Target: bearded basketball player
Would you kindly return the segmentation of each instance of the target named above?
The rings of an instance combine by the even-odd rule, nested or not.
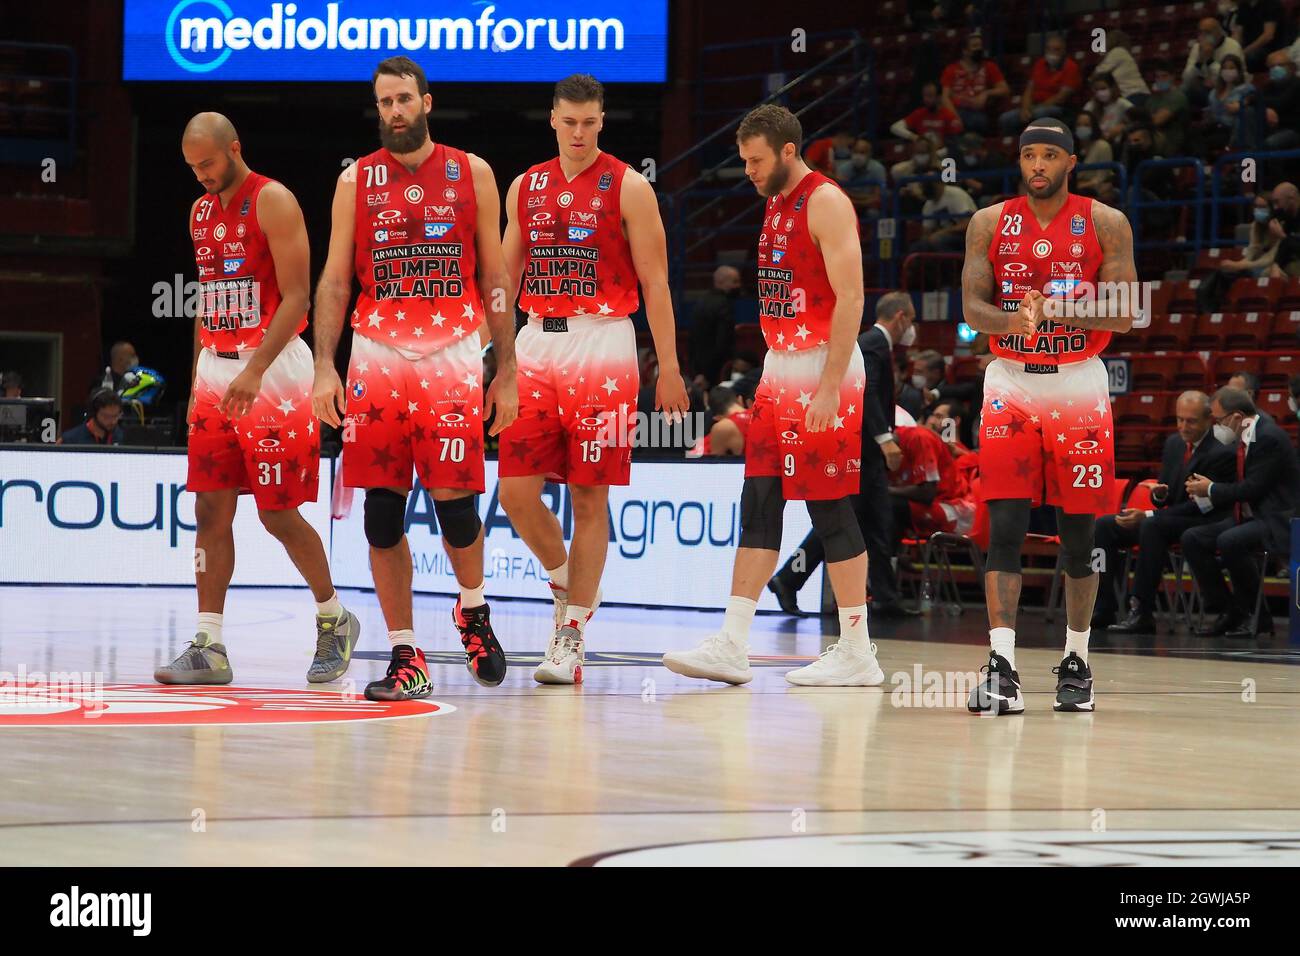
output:
[[[187,490],[195,493],[198,617],[196,639],[171,663],[156,670],[154,679],[165,684],[228,684],[234,678],[223,634],[224,600],[234,568],[233,521],[239,494],[252,491],[263,526],[282,544],[311,589],[317,604],[317,651],[306,676],[309,682],[327,682],[343,676],[360,633],[359,621],[338,602],[322,541],[296,508],[317,496],[320,440],[310,402],[312,356],[300,333],[306,328],[309,291],[309,244],[302,213],[293,194],[279,183],[248,169],[237,134],[228,117],[211,112],[193,116],[182,135],[182,154],[206,193],[192,204],[187,229],[193,242],[202,300],[195,326],[193,386],[189,409]]]
[[[1015,661],[1015,626],[1021,586],[1021,551],[1032,508],[1044,502],[1055,505],[1065,568],[1067,623],[1064,658],[1057,669],[1056,711],[1093,712],[1093,677],[1088,662],[1088,640],[1099,575],[1092,568],[1095,517],[1113,510],[1114,438],[1106,369],[1098,356],[1114,333],[1131,329],[1138,300],[1131,228],[1122,212],[1068,191],[1068,178],[1077,163],[1071,131],[1063,122],[1046,118],[1032,121],[1020,137],[1019,164],[1028,194],[979,210],[970,220],[962,282],[965,320],[973,329],[990,334],[990,349],[997,357],[987,368],[981,419],[980,485],[988,505],[991,530],[985,578],[991,650],[986,676],[972,692],[968,709],[983,714],[1019,714],[1024,708]]]

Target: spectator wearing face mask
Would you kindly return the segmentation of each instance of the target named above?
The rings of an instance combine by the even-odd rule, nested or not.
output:
[[[981,206],[993,202],[999,191],[999,181],[993,178],[975,178],[973,174],[989,172],[1004,167],[1007,163],[992,155],[985,144],[984,138],[977,134],[967,132],[958,140],[959,186]]]
[[[946,381],[947,364],[943,356],[935,350],[925,350],[914,358],[911,381],[921,392],[923,410],[941,401],[957,401],[974,408],[981,407],[983,390],[982,380]],[[913,416],[923,421],[923,411]]]
[[[926,201],[922,208],[924,238],[912,245],[910,252],[961,252],[965,247],[965,234],[972,214],[978,210],[975,201],[959,186],[945,183],[941,179],[923,183]]]
[[[806,146],[804,152],[804,160],[810,167],[831,177],[836,175],[837,163],[849,161],[851,146],[855,137],[852,131],[843,128],[836,131],[830,136],[815,140]]]
[[[981,134],[986,134],[990,131],[989,111],[997,100],[1010,94],[1009,87],[1001,70],[994,61],[986,57],[981,33],[974,32],[968,36],[960,59],[945,66],[940,81],[944,103],[956,111],[965,129]]]
[[[1084,111],[1099,117],[1103,139],[1114,142],[1123,136],[1126,112],[1135,105],[1121,94],[1118,84],[1112,74],[1096,74],[1092,81],[1092,97],[1084,107]]]
[[[1225,29],[1242,45],[1246,67],[1253,72],[1264,67],[1268,54],[1285,47],[1285,15],[1279,0],[1241,0],[1232,13],[1231,26],[1225,25]]]
[[[1066,55],[1065,41],[1061,36],[1053,34],[1046,41],[1044,55],[1033,64],[1030,78],[1016,108],[1004,112],[1000,118],[1001,135],[1007,136],[1019,134],[1030,120],[1047,116],[1059,118],[1063,116],[1070,101],[1083,84],[1081,71],[1076,63]]]
[[[890,170],[892,180],[896,183],[903,178],[937,172],[940,166],[940,161],[947,154],[939,145],[938,140],[928,135],[915,138],[912,142],[912,154],[910,159],[894,164]],[[898,193],[905,212],[918,212],[926,200],[921,182],[911,182],[900,187]]]
[[[853,144],[850,163],[846,175],[838,181],[858,209],[873,217],[878,216],[881,199],[881,189],[887,182],[887,175],[883,164],[872,157],[872,144],[866,138],[859,138]]]
[[[1076,153],[1080,159],[1080,165],[1085,165],[1114,162],[1114,153],[1111,143],[1099,133],[1099,124],[1096,116],[1085,109],[1077,115],[1075,129]],[[1077,173],[1076,191],[1100,197],[1100,193],[1106,190],[1114,180],[1114,173],[1107,168]]]
[[[1282,182],[1275,186],[1271,195],[1273,215],[1268,224],[1270,234],[1278,238],[1279,243],[1275,260],[1268,274],[1277,278],[1300,275],[1300,190],[1291,182]]]
[[[1247,108],[1256,91],[1243,69],[1240,58],[1230,55],[1224,58],[1213,90],[1210,95],[1207,113],[1210,125],[1206,133],[1209,155],[1233,145],[1242,146],[1242,134],[1246,124]]]
[[[1119,90],[1119,96],[1127,99],[1135,105],[1142,105],[1150,91],[1137,62],[1130,50],[1131,40],[1123,30],[1109,30],[1106,35],[1107,51],[1102,59],[1093,70],[1091,80],[1095,81],[1098,76],[1110,76],[1114,78]]]
[[[1198,312],[1220,312],[1224,297],[1237,278],[1262,276],[1266,274],[1276,259],[1280,238],[1271,234],[1268,225],[1273,217],[1272,207],[1267,195],[1259,194],[1254,201],[1249,241],[1240,259],[1222,261],[1216,271],[1202,278],[1196,292]]]
[[[1291,149],[1300,144],[1300,79],[1296,75],[1296,66],[1285,51],[1277,51],[1267,56],[1268,80],[1260,92],[1260,100],[1264,108],[1265,128],[1264,147],[1269,150]]]
[[[1235,55],[1239,61],[1244,60],[1240,44],[1225,33],[1219,21],[1207,16],[1198,22],[1198,37],[1190,43],[1188,57],[1182,74],[1182,90],[1191,105],[1199,109],[1206,105],[1209,93],[1217,77],[1221,62],[1227,55]]]
[[[1186,94],[1174,85],[1174,77],[1171,64],[1167,61],[1157,60],[1152,66],[1152,92],[1145,105],[1145,109],[1150,115],[1157,147],[1165,155],[1180,155],[1183,151],[1183,146],[1190,117],[1190,105]]]
[[[1240,390],[1246,394],[1252,401],[1258,403],[1259,379],[1253,372],[1239,372],[1229,377],[1226,383],[1226,387]],[[1262,420],[1271,422],[1275,421],[1271,415],[1263,409],[1258,409],[1258,414]]]
[[[963,125],[955,111],[941,103],[938,84],[930,82],[922,86],[922,105],[891,126],[890,132],[901,139],[912,140],[922,136],[928,136],[936,141],[945,142],[961,133]]]

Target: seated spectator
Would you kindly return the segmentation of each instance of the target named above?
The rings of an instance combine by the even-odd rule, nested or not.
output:
[[[859,138],[853,144],[850,161],[846,174],[838,180],[859,211],[878,214],[881,202],[881,188],[887,184],[887,173],[882,163],[872,157],[872,145],[867,138]]]
[[[1254,402],[1258,402],[1257,398],[1259,387],[1258,375],[1248,372],[1239,372],[1229,377],[1225,387],[1241,390]],[[1258,413],[1262,420],[1273,421],[1271,414],[1259,408]]]
[[[1058,118],[1063,116],[1070,101],[1082,86],[1082,75],[1077,63],[1066,55],[1065,41],[1060,35],[1052,34],[1046,41],[1044,55],[1033,64],[1031,75],[1017,107],[1009,110],[999,118],[1002,135],[1015,135],[1021,132],[1031,119],[1049,116]]]
[[[895,554],[908,531],[919,537],[926,537],[937,531],[968,534],[973,524],[975,505],[971,489],[962,481],[951,453],[938,434],[923,426],[900,426],[894,430],[902,453],[901,466],[890,475],[889,492],[892,500]]]
[[[1077,115],[1075,128],[1076,152],[1080,157],[1080,165],[1114,162],[1114,154],[1111,143],[1099,133],[1099,125],[1096,116],[1085,109]],[[1098,169],[1077,173],[1076,192],[1095,195],[1110,186],[1114,180],[1114,172],[1108,169]]]
[[[896,184],[904,178],[938,172],[940,165],[940,159],[947,154],[937,139],[927,134],[912,140],[912,157],[893,165],[890,171],[892,180]],[[924,203],[925,197],[921,182],[910,182],[897,189],[905,212],[917,212]]]
[[[1216,271],[1202,278],[1196,292],[1198,312],[1220,312],[1224,298],[1236,279],[1243,277],[1258,277],[1266,274],[1275,260],[1281,239],[1270,232],[1269,223],[1274,216],[1268,197],[1262,193],[1255,196],[1253,211],[1254,219],[1251,225],[1249,241],[1240,258],[1221,262]]]
[[[1138,168],[1144,161],[1163,158],[1155,148],[1153,131],[1150,125],[1139,121],[1129,132],[1126,138],[1121,160],[1127,171],[1129,183],[1128,203],[1139,201],[1149,202],[1174,199],[1177,191],[1176,169],[1167,166],[1143,168],[1139,179]],[[1176,210],[1169,207],[1154,207],[1143,210],[1144,224],[1157,236],[1172,225],[1176,217]]]
[[[959,152],[959,186],[981,206],[995,201],[1000,191],[1000,184],[996,178],[974,178],[972,174],[985,173],[1001,169],[1009,165],[1005,160],[991,153],[983,137],[974,133],[964,133],[958,142]]]
[[[1136,105],[1122,96],[1117,82],[1111,74],[1096,74],[1091,82],[1092,97],[1084,107],[1085,111],[1099,118],[1102,135],[1107,141],[1116,142],[1123,136],[1125,128],[1125,113]]]
[[[967,37],[961,58],[945,67],[941,76],[942,97],[946,105],[955,110],[965,130],[987,135],[990,129],[989,110],[996,100],[1010,95],[1009,87],[1002,72],[996,63],[986,57],[981,34],[977,30]]]
[[[930,135],[935,140],[946,143],[962,132],[962,124],[955,111],[941,102],[938,84],[929,81],[922,86],[922,105],[893,124],[889,130],[893,135],[905,140],[912,140],[920,136]]]
[[[917,377],[908,375],[908,370],[913,364],[913,360],[908,358],[905,353],[894,353],[894,381],[895,389],[894,406],[903,409],[914,420],[920,418],[925,404],[923,393],[915,383]],[[928,354],[939,355],[937,352],[928,351],[920,354]]]
[[[969,417],[966,407],[963,403],[953,400],[941,400],[934,404],[925,420],[925,425],[940,436],[955,460],[972,451],[962,441],[963,429]]]
[[[1189,496],[1208,497],[1213,507],[1228,512],[1223,520],[1189,529],[1180,536],[1184,556],[1201,590],[1206,611],[1216,616],[1211,624],[1196,631],[1197,635],[1248,639],[1272,632],[1272,622],[1264,608],[1256,629],[1250,627],[1261,584],[1256,554],[1263,550],[1282,555],[1289,554],[1290,523],[1297,506],[1297,491],[1300,487],[1300,462],[1288,435],[1276,424],[1260,420],[1255,403],[1241,389],[1223,388],[1217,392],[1210,407],[1217,438],[1230,438],[1235,445],[1235,481],[1216,481],[1197,473],[1185,481]],[[1231,593],[1224,582],[1220,559],[1232,580]]]
[[[929,407],[942,400],[955,400],[963,402],[972,407],[980,407],[982,403],[983,384],[981,379],[947,382],[947,364],[943,356],[935,350],[926,350],[915,356],[911,383],[921,390],[923,407]]]
[[[1156,60],[1152,66],[1152,95],[1146,100],[1145,108],[1155,132],[1155,142],[1160,154],[1171,156],[1182,154],[1190,117],[1190,106],[1188,98],[1182,90],[1175,87],[1172,67],[1167,60]]]
[[[58,444],[120,445],[123,440],[123,430],[120,425],[123,407],[122,399],[113,391],[103,388],[91,397],[88,419],[84,423],[64,432],[59,439]]]
[[[1268,225],[1270,235],[1277,238],[1279,242],[1274,262],[1267,273],[1273,277],[1300,276],[1300,191],[1293,183],[1283,182],[1275,186],[1271,195],[1272,200],[1273,216]]]
[[[1182,76],[1182,90],[1190,105],[1198,109],[1206,105],[1209,93],[1215,82],[1221,62],[1227,55],[1235,55],[1240,62],[1243,58],[1241,46],[1236,40],[1226,34],[1221,24],[1211,16],[1198,21],[1198,38],[1190,42],[1188,55]]]
[[[138,356],[132,343],[125,341],[118,341],[111,346],[109,354],[109,365],[102,374],[97,375],[90,385],[89,394],[93,394],[103,388],[109,388],[118,393],[123,387],[123,379],[127,372],[140,364]]]
[[[1107,75],[1113,76],[1118,86],[1120,97],[1127,99],[1135,105],[1142,105],[1150,90],[1131,51],[1131,40],[1124,31],[1116,29],[1107,31],[1107,52],[1094,69],[1090,79],[1095,80],[1098,76]]]
[[[1278,0],[1242,0],[1237,4],[1230,31],[1232,36],[1242,47],[1247,67],[1253,72],[1262,68],[1268,55],[1275,51],[1285,49],[1285,15]]]
[[[974,201],[960,186],[947,184],[941,180],[933,180],[922,184],[926,200],[921,211],[923,216],[940,218],[926,218],[921,221],[925,237],[912,245],[909,252],[962,252],[965,247],[965,236],[970,217],[978,209]]]
[[[741,397],[729,386],[717,385],[708,393],[708,408],[712,421],[709,432],[686,455],[690,458],[716,456],[743,455],[751,414],[745,399]]]
[[[845,128],[840,128],[830,136],[815,140],[806,146],[804,152],[804,160],[812,168],[834,178],[836,174],[836,162],[849,161],[851,147],[855,137],[853,132]]]
[[[1246,108],[1256,91],[1248,76],[1244,73],[1239,59],[1231,55],[1224,58],[1214,87],[1209,96],[1207,116],[1210,125],[1206,132],[1207,148],[1204,152],[1207,158],[1231,146],[1243,146],[1245,141]]]
[[[1263,144],[1266,150],[1281,150],[1293,148],[1300,144],[1300,78],[1296,78],[1297,68],[1284,50],[1268,54],[1268,79],[1260,91],[1259,98],[1264,110],[1265,126]]]
[[[1231,481],[1235,473],[1234,454],[1211,434],[1210,398],[1201,391],[1188,391],[1179,396],[1176,406],[1177,431],[1165,441],[1158,482],[1151,491],[1152,510],[1125,509],[1118,514],[1098,517],[1094,542],[1104,555],[1091,626],[1126,634],[1154,634],[1157,591],[1163,578],[1167,553],[1187,529],[1221,520],[1228,513],[1199,505],[1188,496],[1185,483],[1192,474],[1202,474],[1214,481]],[[1124,550],[1136,544],[1140,546],[1134,583],[1126,618],[1117,622],[1118,607],[1114,585],[1116,576],[1124,570]]]
[[[741,274],[734,266],[723,265],[716,268],[713,275],[713,287],[693,305],[690,315],[691,330],[689,344],[690,372],[696,376],[703,376],[706,388],[718,382],[722,366],[733,353],[735,330],[734,304],[741,292]]]
[[[18,398],[22,397],[23,385],[23,379],[20,373],[15,370],[11,370],[4,373],[0,380],[0,387],[3,391],[3,397],[8,398]]]

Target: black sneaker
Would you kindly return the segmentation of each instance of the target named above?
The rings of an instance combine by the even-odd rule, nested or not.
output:
[[[1054,709],[1059,712],[1094,712],[1093,679],[1088,664],[1071,651],[1063,660],[1059,666],[1053,669],[1053,674],[1058,675],[1057,694]]]
[[[467,669],[481,686],[494,687],[502,683],[506,674],[507,664],[504,653],[491,628],[489,606],[485,604],[477,608],[462,610],[459,598],[453,611],[453,621],[459,632],[467,657]]]
[[[990,715],[1021,714],[1024,709],[1018,674],[1003,656],[991,653],[988,665],[980,669],[988,673],[971,692],[968,702],[970,712]]]
[[[422,651],[405,644],[394,647],[385,679],[369,683],[364,690],[366,699],[380,701],[397,701],[427,697],[432,692],[433,686],[430,681],[426,662]]]

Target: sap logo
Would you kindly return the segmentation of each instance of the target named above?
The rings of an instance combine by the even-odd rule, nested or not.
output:
[[[448,205],[426,205],[423,210],[424,218],[431,220],[442,221],[449,220],[454,221],[455,217],[455,207]]]
[[[1001,294],[1012,294],[1014,289],[1014,282],[1011,280],[1001,280]]]
[[[568,237],[570,241],[580,242],[585,240],[591,236],[594,230],[570,226],[568,229]]]
[[[537,196],[528,196],[526,208],[531,209],[542,207],[547,202],[547,196],[545,194]]]
[[[1010,262],[1003,265],[1002,270],[1005,274],[1013,276],[1020,275],[1026,275],[1029,271],[1029,265],[1019,262]]]
[[[379,229],[374,232],[374,240],[377,242],[387,242],[389,239],[389,232],[385,229]]]
[[[985,439],[1005,438],[1010,436],[1010,426],[1006,425],[999,425],[997,426],[987,426],[984,430],[984,435]]]
[[[447,234],[451,229],[453,225],[446,223],[424,223],[424,238],[440,238]]]
[[[1000,242],[998,246],[997,255],[1018,255],[1020,251],[1021,242]]]
[[[245,255],[246,250],[242,241],[236,241],[223,244],[223,256],[240,256]]]
[[[530,219],[530,224],[542,224],[554,221],[554,218],[552,214],[548,212],[539,212],[533,214]]]
[[[383,191],[368,194],[366,198],[367,205],[371,207],[384,205],[388,203],[389,199],[389,191]]]
[[[578,211],[574,211],[570,213],[569,220],[571,224],[579,224],[595,228],[598,222],[598,218],[595,214]]]
[[[227,275],[233,274],[239,271],[245,260],[242,258],[227,260],[223,263],[223,273]]]
[[[206,237],[208,231],[206,227],[201,229],[195,229],[192,234],[192,236],[195,241],[202,240]]]
[[[1075,261],[1054,261],[1052,264],[1052,273],[1063,273],[1066,275],[1082,275],[1082,263]]]
[[[1046,239],[1041,239],[1034,242],[1031,249],[1032,253],[1036,258],[1043,259],[1051,257],[1053,250],[1052,243]]]
[[[772,250],[772,259],[773,263],[779,264],[787,252],[783,250]]]
[[[381,211],[376,214],[376,220],[388,222],[399,218],[403,218],[403,213],[399,210],[394,209],[392,210],[385,210]]]
[[[1045,290],[1045,294],[1050,296],[1067,295],[1071,293],[1076,287],[1078,280],[1071,278],[1065,278],[1063,279],[1054,279],[1049,282]]]

